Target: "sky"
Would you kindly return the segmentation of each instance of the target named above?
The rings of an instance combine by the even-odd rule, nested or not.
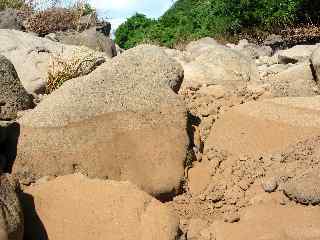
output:
[[[96,8],[99,16],[108,18],[112,25],[112,29],[115,29],[128,18],[135,14],[137,12],[142,13],[152,18],[157,18],[162,15],[165,11],[169,9],[173,2],[173,0],[90,0],[91,4]]]

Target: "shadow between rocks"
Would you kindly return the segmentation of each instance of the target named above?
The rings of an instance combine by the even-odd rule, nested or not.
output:
[[[0,144],[0,156],[4,157],[5,158],[0,160],[0,166],[2,171],[7,173],[11,173],[13,164],[16,158],[17,154],[17,149],[18,141],[20,134],[20,126],[18,123],[14,122],[14,123],[9,124],[5,127],[1,128],[3,140]]]
[[[24,223],[25,227],[24,232],[24,240],[48,240],[48,236],[44,226],[36,211],[34,201],[34,197],[29,194],[21,192],[19,195],[19,197],[22,207],[24,215]]]

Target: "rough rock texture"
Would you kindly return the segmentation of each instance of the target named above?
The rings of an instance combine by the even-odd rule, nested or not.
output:
[[[17,194],[18,187],[12,177],[8,175],[0,175],[0,207],[1,211],[0,218],[0,240],[23,240],[24,227],[23,214]]]
[[[42,240],[48,239],[57,240],[66,240],[73,239],[84,240],[91,239],[100,240],[107,239],[120,240],[124,239],[129,240],[175,240],[178,235],[178,229],[179,221],[171,211],[149,195],[140,190],[135,186],[127,182],[106,181],[94,179],[89,179],[81,175],[76,174],[62,177],[44,183],[40,183],[26,189],[22,198],[26,219],[26,238]]]
[[[212,38],[207,37],[196,41],[191,42],[185,47],[186,51],[190,54],[190,58],[193,60],[203,54],[207,52],[208,48],[216,46],[220,45],[219,44],[217,41]]]
[[[249,239],[270,240],[316,240],[320,238],[320,223],[319,225],[320,212],[320,208],[308,208],[296,206],[286,207],[288,206],[282,206],[275,204],[268,204],[266,205],[260,205],[252,207],[247,210],[242,214],[240,222],[236,224],[225,223],[221,221],[214,222],[207,231],[212,238],[210,239],[221,240],[245,240]]]
[[[191,55],[195,55],[194,60],[183,65],[185,72],[185,80],[182,87],[184,89],[190,86],[196,86],[204,84],[210,84],[208,85],[218,84],[234,88],[235,87],[243,87],[250,81],[254,81],[259,79],[257,70],[252,60],[246,57],[239,52],[219,44],[212,44],[210,45],[203,45],[198,49],[192,50]]]
[[[297,176],[291,179],[285,184],[284,189],[284,193],[291,199],[299,203],[304,204],[311,204],[315,205],[320,203],[320,188],[319,184],[320,180],[320,171],[318,170],[312,170],[300,175],[302,176]]]
[[[51,41],[48,39],[37,37],[29,33],[20,32],[14,30],[0,29],[0,53],[8,58],[14,65],[22,83],[28,93],[43,93],[45,84],[46,84],[49,65],[51,64],[53,58],[58,57],[64,59],[70,59],[79,54],[97,54],[97,53],[85,47],[78,47],[65,45]],[[100,53],[101,57],[106,57],[104,54]]]
[[[302,62],[310,59],[310,58],[312,54],[318,47],[317,45],[297,45],[289,49],[283,50],[279,50],[281,51],[277,52],[278,58],[280,63],[285,63],[285,64],[289,63],[293,63]]]
[[[311,57],[311,66],[314,72],[314,74],[319,85],[320,77],[320,47],[318,47],[313,53]]]
[[[248,57],[253,59],[257,59],[260,57],[265,57],[265,56],[269,57],[272,55],[273,51],[271,47],[267,46],[261,46],[251,43],[250,43],[245,39],[241,40],[240,40],[238,45],[233,46],[231,47],[240,52],[244,55]]]
[[[274,97],[307,97],[314,96],[319,94],[319,89],[315,80],[314,79],[311,68],[309,62],[305,62],[288,68],[288,69],[283,71],[278,74],[268,78],[268,79],[263,82],[271,84],[271,92]]]
[[[33,107],[33,103],[32,98],[26,91],[22,85],[20,81],[16,71],[12,63],[5,57],[0,55],[0,120],[6,120],[15,119],[18,111],[29,109]]]
[[[284,98],[269,99],[258,102],[252,102],[236,107],[222,115],[218,121],[214,125],[204,150],[214,147],[225,150],[236,155],[252,155],[277,152],[284,149],[291,144],[293,144],[300,140],[319,134],[320,128],[320,108],[319,101],[320,99],[317,95],[316,97]]]
[[[182,80],[183,71],[180,65],[169,57],[158,47],[143,45],[124,53],[110,62],[103,65],[91,74],[87,76],[69,81],[42,101],[34,110],[26,114],[20,119],[21,131],[16,160],[12,170],[24,179],[38,179],[47,175],[62,175],[75,172],[82,172],[94,177],[122,180],[129,180],[137,184],[150,193],[157,196],[178,191],[181,178],[184,173],[183,168],[188,142],[186,131],[186,111],[184,102],[172,89],[178,90]]]
[[[6,9],[2,11],[0,11],[0,29],[9,29],[22,30],[22,24],[21,20],[18,15],[18,11],[14,9]]]
[[[80,33],[76,32],[65,33],[61,33],[57,34],[57,38],[61,43],[66,44],[72,45],[85,46],[93,50],[98,51],[105,52],[107,56],[111,58],[117,55],[115,43],[108,37],[106,36],[102,33],[96,31],[96,27],[94,27]]]

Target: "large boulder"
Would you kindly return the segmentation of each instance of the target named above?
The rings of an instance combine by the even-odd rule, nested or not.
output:
[[[22,199],[26,217],[26,231],[25,235],[26,239],[34,239],[43,240],[47,239],[56,240],[67,240],[72,239],[85,240],[90,239],[101,240],[105,239],[120,240],[124,239],[129,240],[176,240],[178,235],[179,220],[169,209],[146,193],[140,190],[134,185],[127,182],[120,182],[89,179],[81,175],[76,174],[57,178],[57,179],[44,183],[40,183],[26,189]]]
[[[0,11],[0,29],[10,29],[21,30],[23,29],[21,16],[20,18],[19,16],[19,12],[16,10],[7,8],[7,9]]]
[[[299,62],[308,61],[310,58],[312,54],[318,47],[318,45],[297,45],[293,47],[285,50],[281,50],[277,52],[279,62],[282,63],[286,64],[289,63],[295,63]]]
[[[71,32],[67,33],[61,32],[56,35],[59,42],[65,44],[81,46],[85,46],[93,50],[98,51],[105,52],[109,58],[116,57],[117,53],[115,44],[112,39],[111,39],[103,33],[99,31],[96,30],[96,27],[93,27],[80,33],[78,32]]]
[[[269,154],[280,151],[300,140],[316,135],[320,133],[320,103],[319,105],[320,96],[314,97],[282,98],[269,99],[257,102],[251,102],[235,107],[221,116],[218,121],[214,124],[204,150],[214,147],[220,149],[226,150],[232,154],[239,155],[261,156],[261,154]]]
[[[18,189],[18,185],[12,177],[8,175],[0,175],[0,207],[1,211],[0,218],[0,240],[22,240],[24,232],[24,223],[23,212],[17,194]]]
[[[6,120],[15,119],[18,111],[29,109],[33,107],[32,97],[27,93],[25,89],[22,85],[20,81],[16,71],[12,63],[4,56],[0,55],[0,120]]]
[[[183,65],[185,72],[185,79],[182,88],[186,88],[191,86],[204,85],[204,84],[211,85],[222,85],[234,88],[235,87],[243,87],[250,81],[258,80],[259,78],[256,67],[253,61],[239,52],[222,45],[212,43],[209,45],[200,44],[201,47],[189,50],[193,60]]]
[[[106,178],[120,180],[129,180],[135,183],[151,194],[158,196],[175,192],[179,189],[180,181],[184,173],[183,167],[188,141],[186,130],[186,109],[183,100],[176,94],[182,81],[183,71],[181,67],[177,62],[170,58],[158,47],[143,45],[126,52],[100,67],[89,75],[84,77],[68,81],[60,88],[44,99],[34,110],[27,113],[20,119],[21,130],[16,159],[13,169],[20,177],[35,180],[47,175],[63,175],[75,172],[82,172],[92,177]]]
[[[70,46],[51,41],[48,39],[36,37],[32,34],[13,30],[0,29],[0,53],[9,59],[14,65],[22,83],[28,93],[43,93],[47,80],[48,70],[50,66],[55,58],[64,59],[73,59],[81,55],[85,56],[92,55],[103,57],[107,56],[104,54],[95,52],[85,47]]]

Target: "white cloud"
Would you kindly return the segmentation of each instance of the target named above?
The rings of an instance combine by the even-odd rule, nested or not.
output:
[[[91,0],[91,3],[98,9],[103,9],[116,10],[120,10],[132,7],[132,5],[133,5],[139,1],[137,0]]]

